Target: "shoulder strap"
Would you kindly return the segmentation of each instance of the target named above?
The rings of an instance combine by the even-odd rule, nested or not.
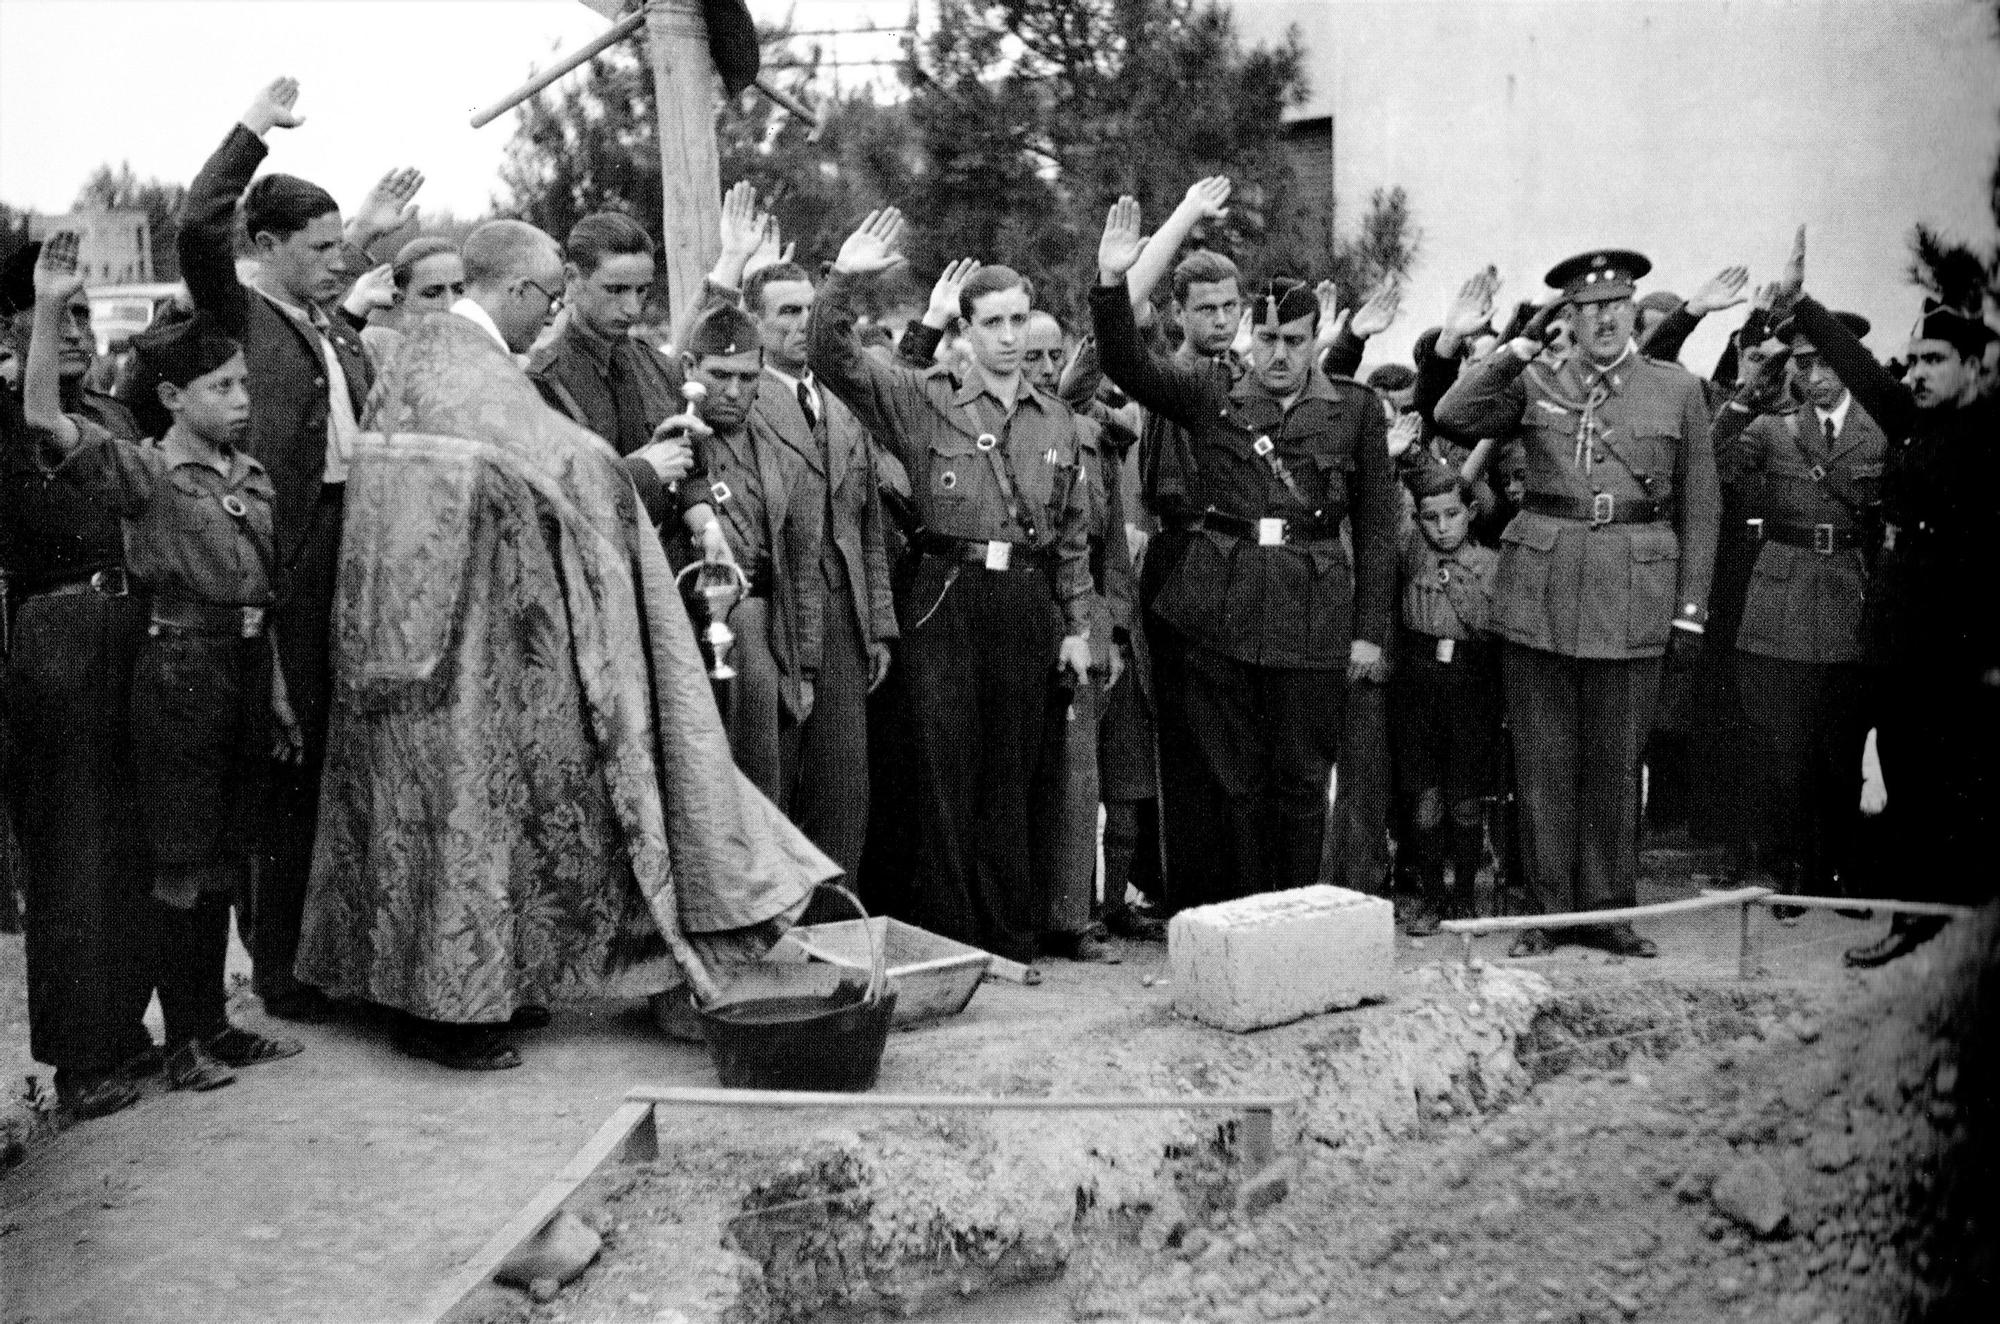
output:
[[[1800,455],[1809,462],[1809,475],[1815,483],[1836,499],[1859,521],[1869,518],[1870,504],[1853,488],[1851,476],[1845,465],[1825,449],[1819,429],[1804,427],[1800,417],[1802,411],[1794,411],[1784,415],[1788,430]]]

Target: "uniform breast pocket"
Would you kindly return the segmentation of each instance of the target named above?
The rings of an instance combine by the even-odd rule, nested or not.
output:
[[[928,464],[929,470],[926,487],[933,526],[938,525],[940,516],[946,518],[966,512],[973,499],[981,465],[987,462],[970,440],[953,439],[946,441],[933,441],[929,447]],[[951,529],[939,527],[938,531],[950,533]]]
[[[1517,515],[1502,533],[1502,546],[1494,588],[1494,621],[1504,631],[1523,640],[1545,638],[1548,633],[1547,596],[1553,560],[1560,529],[1556,522],[1528,513]]]
[[[1637,525],[1632,527],[1629,557],[1629,590],[1626,627],[1627,646],[1637,649],[1657,648],[1666,644],[1675,610],[1680,554],[1677,535],[1665,525]]]

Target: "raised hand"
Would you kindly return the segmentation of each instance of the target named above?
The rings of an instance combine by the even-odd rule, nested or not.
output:
[[[1352,313],[1339,307],[1337,285],[1329,279],[1318,282],[1314,291],[1318,306],[1317,332],[1315,338],[1315,354],[1323,354],[1338,338],[1342,330],[1347,329]]]
[[[1740,265],[1725,268],[1701,286],[1687,302],[1686,311],[1697,318],[1745,302],[1748,279],[1748,268]]]
[[[1774,305],[1778,297],[1779,287],[1777,282],[1768,282],[1758,287],[1751,301],[1752,310],[1767,313]]]
[[[1218,175],[1199,180],[1189,188],[1180,206],[1189,211],[1199,220],[1220,220],[1228,217],[1227,202],[1232,190],[1232,183],[1227,176]]]
[[[981,265],[976,259],[962,258],[946,265],[933,287],[923,323],[941,331],[960,312],[960,297],[963,284]]]
[[[417,208],[414,199],[425,180],[420,171],[407,167],[388,171],[371,189],[349,223],[348,230],[350,240],[363,249],[375,239],[393,232],[416,219]]]
[[[764,241],[770,221],[769,215],[758,210],[756,188],[748,181],[739,181],[728,189],[723,197],[720,214],[719,233],[722,255],[735,259],[738,264],[745,263]]]
[[[783,241],[780,223],[774,214],[765,213],[766,223],[763,238],[744,267],[746,274],[771,265],[793,262],[795,254],[796,244]]]
[[[1460,288],[1447,311],[1444,323],[1444,332],[1461,340],[1474,336],[1490,324],[1496,298],[1502,283],[1496,267],[1489,265],[1467,280]]]
[[[1391,458],[1399,458],[1420,441],[1422,429],[1422,420],[1416,412],[1406,412],[1399,415],[1387,431],[1387,449]]]
[[[889,207],[868,213],[861,226],[844,241],[834,262],[834,271],[855,275],[874,274],[887,270],[906,260],[898,247],[905,220],[899,208]]]
[[[1349,328],[1356,337],[1367,339],[1385,330],[1392,324],[1399,312],[1402,289],[1400,281],[1391,275],[1376,291],[1373,295],[1351,318]]]
[[[33,272],[33,281],[37,308],[51,307],[61,309],[85,285],[85,279],[79,268],[80,236],[74,232],[62,230],[45,241]]]
[[[1805,277],[1806,227],[1801,225],[1797,228],[1791,253],[1776,285],[1772,306],[1773,313],[1780,317],[1788,314],[1792,305],[1802,294]]]
[[[364,318],[373,312],[394,306],[396,293],[392,265],[385,263],[365,271],[354,283],[342,301],[342,307],[351,314]]]
[[[1141,229],[1141,211],[1136,199],[1128,195],[1120,197],[1109,210],[1098,250],[1100,284],[1114,285],[1121,281],[1139,258],[1145,247],[1145,241]]]
[[[262,90],[241,117],[241,123],[260,138],[272,128],[293,128],[304,124],[304,117],[292,113],[301,87],[298,80],[290,77],[279,77]]]

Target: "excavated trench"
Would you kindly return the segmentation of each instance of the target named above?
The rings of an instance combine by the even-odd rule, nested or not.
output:
[[[1744,1124],[1759,1089],[1776,1099],[1804,1073],[1831,1100],[1854,1088],[1892,1118],[1913,1106],[1932,1131],[1893,1130],[1869,1155],[1887,1172],[1935,1174],[1961,1104],[1927,1105],[1916,1095],[1940,1089],[1938,1064],[1976,1020],[1941,1001],[1980,989],[1991,924],[1953,945],[1950,969],[1839,988],[1581,979],[1558,986],[1530,970],[1476,965],[1419,968],[1393,1002],[1248,1035],[1226,1035],[1174,1019],[1163,1007],[1117,1009],[1029,1042],[940,1037],[901,1087],[959,1094],[1280,1094],[1303,1100],[1279,1125],[1280,1162],[1264,1175],[1248,1172],[1238,1123],[1187,1113],[1003,1114],[802,1115],[780,1122],[663,1114],[661,1159],[602,1172],[571,1205],[606,1237],[604,1258],[556,1299],[495,1305],[500,1317],[689,1324],[889,1319],[1247,1319],[1316,1316],[1341,1293],[1378,1293],[1370,1319],[1462,1318],[1474,1302],[1505,1303],[1521,1275],[1496,1267],[1485,1284],[1447,1279],[1457,1295],[1400,1294],[1399,1256],[1453,1235],[1434,1211],[1435,1234],[1410,1228],[1371,1261],[1377,1232],[1343,1223],[1359,1190],[1420,1204],[1436,1170],[1466,1189],[1530,1166],[1527,1184],[1483,1206],[1506,1210],[1577,1177],[1566,1142],[1587,1151],[1609,1123],[1528,1131],[1490,1156],[1471,1139],[1583,1091],[1592,1113],[1657,1126],[1664,1098],[1721,1070],[1731,1111],[1718,1122],[1698,1109],[1685,1121],[1630,1142],[1619,1170],[1651,1174],[1626,1213],[1640,1226],[1709,1193],[1734,1156],[1764,1143],[1825,1156],[1830,1144],[1810,1126]],[[1864,1232],[1833,1193],[1792,1184],[1827,1206],[1802,1233],[1814,1257],[1855,1262]],[[1882,1082],[1857,1079],[1838,1059],[1861,1041],[1895,1044],[1906,1028],[1917,1035]],[[1593,1307],[1518,1318],[1616,1318],[1635,1297],[1603,1289]],[[1472,1258],[1503,1267],[1521,1254],[1499,1244],[1516,1230],[1500,1219]],[[1753,1294],[1658,1312],[1647,1318],[1721,1318]],[[1805,1117],[1852,1130],[1861,1114],[1799,1097]],[[1762,1075],[1754,1059],[1787,1052],[1810,1059]],[[1701,1236],[1736,1225],[1702,1205]],[[1900,1235],[1882,1223],[1883,1197],[1868,1235]],[[1677,1157],[1698,1150],[1705,1168],[1684,1170]],[[1911,1052],[1929,1065],[1911,1086]],[[1681,1290],[1666,1273],[1645,1290]],[[1962,1089],[1955,1065],[1942,1085]]]

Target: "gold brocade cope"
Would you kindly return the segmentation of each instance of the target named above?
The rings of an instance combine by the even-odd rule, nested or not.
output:
[[[376,386],[349,481],[332,646],[335,686],[315,857],[298,962],[299,976],[331,992],[450,1022],[501,1022],[519,1005],[581,995],[638,996],[687,980],[706,996],[711,961],[755,958],[800,914],[813,886],[839,871],[735,769],[690,622],[622,463],[608,444],[547,407],[515,364],[471,322],[447,315],[419,320]]]

